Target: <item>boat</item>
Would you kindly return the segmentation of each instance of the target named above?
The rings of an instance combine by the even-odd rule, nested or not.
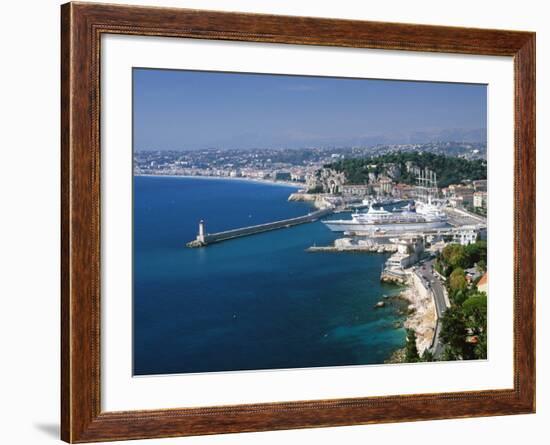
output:
[[[420,203],[416,204],[416,211],[412,211],[407,208],[394,212],[386,210],[382,207],[376,209],[371,205],[367,212],[358,213],[360,212],[353,213],[351,219],[339,220],[326,220],[322,222],[331,230],[335,232],[384,232],[389,233],[415,231],[442,228],[447,226],[447,218],[443,211],[434,204]]]
[[[409,204],[394,211],[387,211],[384,206],[375,209],[371,200],[367,212],[353,212],[351,219],[341,220],[326,220],[322,222],[332,231],[354,233],[360,232],[381,233],[398,233],[420,231],[442,228],[447,226],[448,219],[442,209],[442,204],[438,204],[433,198],[437,192],[437,181],[434,173],[427,170],[420,174],[417,194],[421,198],[414,201],[414,205]]]

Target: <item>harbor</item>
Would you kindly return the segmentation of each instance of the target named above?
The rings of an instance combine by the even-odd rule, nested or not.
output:
[[[486,290],[487,250],[485,239],[487,206],[486,86],[313,76],[185,70],[156,70],[136,68],[132,71],[134,108],[132,218],[133,375],[148,375],[330,367],[385,364],[399,350],[401,363],[487,358]]]
[[[393,297],[401,291],[398,287],[380,282],[379,275],[386,256],[375,254],[368,256],[309,253],[305,250],[312,244],[329,245],[336,237],[321,221],[330,214],[315,221],[214,243],[202,248],[182,248],[182,239],[195,239],[199,218],[205,218],[205,233],[219,233],[234,227],[248,227],[267,222],[286,220],[314,211],[307,202],[288,202],[289,189],[262,183],[163,177],[139,177],[136,188],[153,191],[158,198],[153,209],[145,193],[139,194],[138,209],[142,223],[151,228],[144,239],[138,232],[137,244],[140,254],[135,264],[141,278],[136,287],[136,298],[143,309],[137,315],[139,322],[172,317],[174,323],[161,323],[150,328],[161,335],[149,335],[151,331],[140,333],[139,341],[151,344],[150,348],[140,350],[139,374],[171,372],[182,369],[195,373],[207,369],[231,369],[237,357],[242,369],[270,369],[275,359],[278,367],[337,366],[381,363],[404,342],[403,322],[405,303]],[[216,329],[206,338],[194,320],[205,320]],[[386,307],[374,310],[373,307],[383,294],[388,296]],[[156,350],[166,346],[174,353],[169,357],[158,357]],[[182,349],[180,341],[183,337],[191,347]],[[212,346],[204,345],[207,339]]]
[[[187,243],[187,247],[196,248],[201,247],[205,247],[211,244],[242,237],[249,236],[269,231],[291,227],[298,225],[316,221],[324,216],[328,215],[333,212],[331,207],[327,207],[307,214],[303,216],[281,220],[271,222],[262,224],[244,227],[228,230],[216,233],[206,233],[205,222],[200,220],[198,234],[196,239]]]
[[[405,287],[399,296],[408,306],[403,328],[413,333],[419,357],[429,357],[434,360],[441,360],[444,356],[445,346],[441,340],[442,320],[447,310],[452,306],[444,277],[435,271],[434,263],[446,246],[454,245],[467,246],[487,238],[487,221],[483,214],[475,213],[464,205],[463,200],[468,197],[470,188],[458,185],[442,189],[438,187],[436,173],[426,168],[414,170],[417,175],[415,187],[407,188],[406,195],[387,186],[392,183],[382,181],[379,189],[364,185],[347,186],[342,175],[323,170],[314,184],[317,191],[321,178],[323,187],[319,192],[309,194],[307,186],[288,195],[288,201],[306,203],[316,209],[302,216],[211,233],[206,232],[205,221],[200,221],[198,233],[195,239],[187,243],[188,248],[202,248],[221,242],[320,221],[324,227],[338,236],[328,244],[313,244],[304,249],[306,253],[314,255],[327,254],[382,254],[386,256],[380,272],[380,282]],[[384,297],[374,305],[374,310],[388,306]],[[477,181],[474,186],[482,190],[486,187],[486,181]],[[486,199],[479,204],[486,206]]]
[[[402,326],[414,332],[419,356],[428,353],[435,359],[441,359],[444,349],[441,339],[441,320],[451,304],[442,276],[434,271],[434,259],[449,244],[468,245],[486,239],[487,223],[485,217],[452,205],[450,199],[440,199],[436,174],[427,169],[419,172],[413,198],[404,200],[369,196],[357,202],[357,198],[345,199],[336,193],[308,194],[303,190],[291,194],[287,200],[306,202],[315,207],[314,211],[302,216],[213,233],[207,233],[204,221],[200,221],[197,237],[186,245],[192,248],[201,248],[213,244],[238,238],[251,236],[269,231],[287,228],[320,220],[330,231],[344,235],[327,245],[312,245],[304,250],[309,253],[344,253],[391,254],[385,262],[380,274],[380,282],[406,286],[400,297],[409,303],[407,319]],[[350,218],[334,219],[330,215],[350,213]],[[386,303],[383,299],[376,303],[375,308],[385,307]]]

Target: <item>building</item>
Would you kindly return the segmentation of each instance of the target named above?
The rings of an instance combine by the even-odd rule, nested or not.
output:
[[[473,206],[476,208],[481,208],[486,209],[487,207],[487,192],[485,191],[475,191],[473,195]]]
[[[451,196],[450,201],[451,205],[456,207],[472,205],[473,203],[473,198],[474,190],[471,186],[451,184],[453,185],[449,185],[447,193]]]
[[[404,184],[400,183],[393,186],[392,193],[394,197],[402,199],[410,199],[415,197],[416,191],[416,187],[406,184]]]
[[[474,226],[463,226],[452,231],[452,242],[457,243],[463,245],[468,245],[476,242],[479,236],[479,229]]]
[[[380,177],[378,181],[379,189],[379,193],[382,194],[390,194],[392,193],[393,183],[391,179],[387,177]]]
[[[348,197],[352,197],[363,198],[371,194],[373,190],[372,185],[366,184],[345,184],[340,187],[341,192],[344,196]]]
[[[300,172],[291,172],[291,180],[293,181],[300,182],[304,182],[305,180],[305,174]]]
[[[467,188],[461,188],[454,191],[449,187],[450,196],[449,201],[450,205],[454,207],[465,207],[469,206],[473,204],[473,189]]]
[[[468,196],[466,199],[462,196],[449,198],[449,203],[451,206],[456,208],[465,207],[473,202],[473,196],[472,194],[472,199],[468,199]]]
[[[285,181],[289,181],[291,180],[291,176],[290,172],[280,171],[274,173],[274,179],[276,180]]]
[[[424,245],[421,237],[409,236],[411,237],[404,236],[404,237],[389,240],[394,244],[397,245],[397,252],[392,255],[386,262],[386,269],[400,269],[408,267],[418,262],[421,257],[424,250]]]
[[[465,274],[466,280],[470,283],[474,281],[481,276],[481,274],[476,266],[464,270]]]
[[[487,180],[474,180],[472,183],[475,191],[478,192],[486,192],[487,190]]]
[[[487,271],[481,278],[478,283],[477,285],[477,289],[479,292],[483,292],[487,293],[488,289],[488,276]]]

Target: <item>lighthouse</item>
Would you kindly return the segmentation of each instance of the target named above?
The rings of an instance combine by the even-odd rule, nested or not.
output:
[[[203,220],[200,220],[199,223],[199,228],[198,232],[197,241],[201,243],[205,243],[205,224]]]

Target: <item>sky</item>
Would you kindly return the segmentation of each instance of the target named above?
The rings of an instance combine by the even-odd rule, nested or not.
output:
[[[133,68],[134,149],[139,150],[167,150],[217,148],[293,148],[317,146],[337,147],[386,143],[417,143],[444,140],[482,142],[486,140],[486,85],[321,77],[168,70]]]

